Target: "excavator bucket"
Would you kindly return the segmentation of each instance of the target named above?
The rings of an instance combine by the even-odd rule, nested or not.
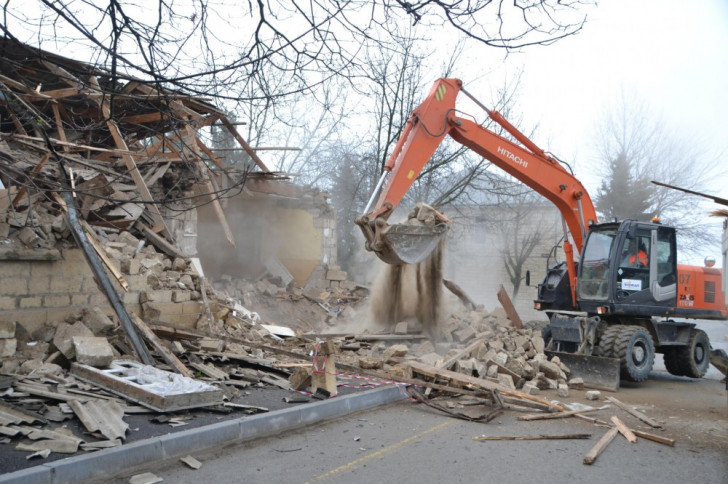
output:
[[[620,385],[620,359],[609,358],[572,353],[549,351],[545,351],[550,360],[554,356],[558,356],[561,361],[571,370],[570,378],[574,378],[579,377],[583,379],[585,387],[601,390],[616,392]]]
[[[405,223],[390,225],[381,233],[384,250],[376,252],[380,259],[389,264],[417,264],[426,259],[438,245],[448,230],[448,224],[442,223],[433,226],[423,225],[413,225]]]

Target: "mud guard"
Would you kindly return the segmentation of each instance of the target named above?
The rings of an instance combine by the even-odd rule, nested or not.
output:
[[[565,364],[571,371],[570,378],[581,377],[584,381],[584,386],[589,388],[614,392],[618,391],[620,384],[620,359],[592,356],[588,356],[583,354],[549,351],[544,352],[550,359],[554,356],[558,356],[561,362]]]

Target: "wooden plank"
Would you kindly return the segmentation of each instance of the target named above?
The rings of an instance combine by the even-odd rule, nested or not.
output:
[[[580,414],[598,411],[601,409],[595,408],[591,409],[587,409],[568,411],[552,413],[540,414],[535,414],[520,416],[516,419],[524,421],[530,421],[552,419],[566,418]]]
[[[124,152],[121,157],[137,187],[141,196],[144,201],[149,202],[147,206],[155,225],[162,227],[162,233],[171,240],[175,240],[167,227],[154,198],[152,196],[138,168],[134,159],[128,152],[129,151],[120,129],[114,120],[110,118],[110,109],[105,99],[102,99],[97,101],[100,105],[104,117],[107,118],[106,124],[114,140],[116,147]],[[90,76],[89,81],[92,86],[100,92],[102,92],[94,75]]]
[[[636,436],[659,443],[670,446],[674,446],[676,440],[661,436],[634,429],[630,429]],[[591,422],[598,425],[611,426],[608,422],[584,415],[579,414],[574,417]]]
[[[186,367],[162,342],[150,328],[146,324],[143,320],[133,313],[130,313],[131,320],[144,337],[152,344],[166,362],[179,373],[192,379],[194,376],[193,372]]]
[[[89,242],[105,265],[117,280],[124,290],[128,292],[129,290],[129,286],[119,269],[113,263],[106,254],[98,240],[96,238],[95,233],[86,221],[80,220],[81,224],[85,231]]]
[[[136,225],[144,234],[147,241],[153,244],[158,249],[170,257],[184,258],[185,257],[179,249],[157,234],[149,227],[141,221],[137,221]]]
[[[616,428],[610,428],[591,450],[587,454],[584,458],[583,463],[587,465],[591,465],[604,450],[614,438],[617,435],[618,431]]]
[[[637,438],[633,432],[616,416],[612,416],[610,420],[611,420],[622,435],[631,443],[637,443]]]
[[[473,437],[473,440],[478,441],[513,441],[536,440],[551,440],[574,439],[589,439],[592,434],[558,434],[556,435],[537,435],[515,436],[485,436]]]
[[[606,400],[611,403],[615,404],[616,406],[654,428],[663,428],[663,426],[654,420],[647,416],[641,412],[633,408],[613,397],[607,397]]]
[[[497,295],[498,299],[515,328],[519,329],[523,329],[523,324],[514,306],[503,285],[500,285]]]
[[[413,371],[432,378],[442,379],[461,386],[468,387],[474,387],[491,391],[495,390],[504,395],[526,400],[534,401],[546,406],[562,412],[564,409],[563,405],[555,404],[546,399],[530,395],[505,387],[500,384],[451,371],[439,369],[419,362],[410,361],[406,363]]]
[[[457,352],[456,354],[449,358],[440,362],[435,367],[448,370],[454,363],[455,363],[465,356],[469,355],[471,353],[477,349],[485,341],[484,337],[476,340],[466,347]]]
[[[262,171],[266,172],[270,172],[266,165],[260,159],[255,152],[243,138],[232,124],[227,118],[223,116],[219,119],[224,125],[228,129],[238,142],[241,146]]]
[[[56,129],[58,133],[59,139],[65,144],[62,147],[63,151],[67,152],[70,151],[68,145],[67,146],[68,141],[62,124],[62,119],[59,108],[57,103],[52,103],[52,109],[56,125]]]

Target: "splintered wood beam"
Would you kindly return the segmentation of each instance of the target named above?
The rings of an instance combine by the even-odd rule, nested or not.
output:
[[[616,416],[612,416],[610,420],[624,437],[631,443],[637,443],[637,438],[633,432]]]
[[[241,146],[262,171],[267,172],[271,172],[268,168],[262,161],[255,152],[239,133],[237,130],[227,118],[223,116],[219,119],[231,133],[235,138]]]
[[[523,329],[523,324],[513,304],[504,287],[500,285],[497,295],[499,301],[503,307],[508,317],[512,322],[514,327],[517,329]]]
[[[196,143],[199,149],[201,149],[210,159],[217,167],[224,171],[226,168],[225,164],[217,157],[214,154],[211,149],[206,146],[199,138],[196,138]]]
[[[126,123],[141,124],[154,121],[158,121],[163,118],[163,114],[157,110],[156,112],[134,115],[126,116],[120,119],[120,122]]]
[[[87,239],[102,261],[117,280],[124,290],[128,292],[130,287],[120,271],[109,258],[106,254],[98,240],[96,239],[95,232],[91,228],[86,221],[82,220],[80,222],[86,233]]]
[[[209,197],[210,201],[218,219],[225,233],[227,240],[231,247],[236,247],[235,239],[227,221],[224,211],[221,205],[217,194],[219,191],[212,177],[208,172],[208,168],[203,161],[198,151],[197,138],[195,132],[189,124],[184,128],[187,134],[186,139],[191,142],[190,148],[196,156],[201,178]]]
[[[607,397],[607,401],[614,404],[621,409],[635,417],[641,420],[649,425],[654,428],[663,428],[663,426],[654,420],[637,410],[624,403],[617,399],[613,397]]]
[[[676,440],[641,431],[634,429],[630,429],[636,436],[659,443],[670,446],[674,446]],[[605,421],[584,415],[578,413],[575,417],[583,420],[591,422],[597,425],[608,426],[613,426]]]
[[[137,166],[133,156],[127,153],[129,151],[120,129],[116,123],[110,116],[110,109],[106,99],[97,100],[101,108],[103,116],[107,119],[106,124],[118,149],[123,150],[121,157],[139,192],[143,200],[148,203],[147,208],[156,226],[161,228],[161,233],[173,241],[174,239],[165,222]],[[93,88],[101,92],[98,82],[94,76],[90,76],[89,81]]]
[[[552,413],[540,414],[535,414],[525,415],[517,417],[518,420],[527,421],[541,420],[552,419],[557,419],[571,417],[580,414],[598,411],[601,409],[595,408],[590,409],[576,410]]]
[[[49,159],[51,154],[50,152],[46,152],[40,162],[34,167],[29,176],[30,179],[33,179],[41,170],[43,166]],[[12,202],[13,209],[15,208],[19,202],[24,197],[27,192],[27,188],[24,184],[19,190]]]
[[[556,435],[537,435],[515,436],[483,436],[473,437],[473,440],[478,441],[513,441],[536,440],[550,440],[573,439],[589,439],[592,434],[558,434]]]
[[[610,428],[591,450],[587,454],[584,458],[583,463],[586,465],[590,465],[594,463],[597,458],[604,450],[615,437],[618,432],[618,428]]]
[[[69,148],[67,144],[68,141],[62,124],[62,119],[59,108],[57,103],[52,103],[52,110],[54,115],[56,126],[57,131],[60,139],[64,144],[62,146],[63,151],[68,152]]]

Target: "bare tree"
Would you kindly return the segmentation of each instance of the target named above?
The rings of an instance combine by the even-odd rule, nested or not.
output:
[[[698,191],[705,191],[711,180],[717,174],[721,164],[697,143],[680,132],[671,129],[649,110],[649,106],[622,92],[621,99],[598,126],[596,142],[598,157],[598,169],[605,180],[595,199],[597,207],[603,217],[644,217],[657,216],[664,222],[677,228],[682,253],[694,253],[706,244],[716,243],[716,234],[710,230],[709,221],[695,210],[695,198],[683,192],[656,186],[649,182],[654,180]],[[613,212],[614,207],[624,207],[621,211]]]
[[[586,17],[583,6],[595,3],[591,0],[539,0],[527,3],[484,0],[460,2],[381,0],[372,3],[353,0],[275,1],[234,2],[202,0],[186,3],[161,1],[147,3],[124,0],[111,0],[105,4],[67,0],[36,0],[5,3],[0,28],[5,35],[38,45],[57,44],[57,50],[68,44],[87,47],[95,53],[98,62],[111,71],[112,77],[134,75],[175,86],[191,93],[238,100],[240,92],[253,92],[256,99],[297,93],[329,82],[334,77],[357,78],[365,72],[361,59],[368,50],[393,48],[400,42],[398,26],[408,21],[421,32],[432,32],[440,38],[463,36],[489,47],[512,49],[535,45],[546,45],[576,33],[583,27]],[[280,75],[270,77],[270,66]]]

